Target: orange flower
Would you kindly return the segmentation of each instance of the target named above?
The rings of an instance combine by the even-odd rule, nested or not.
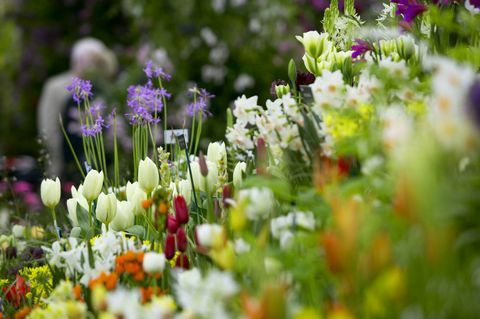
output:
[[[168,212],[169,207],[168,206],[164,201],[161,201],[159,205],[158,210],[161,214],[166,215]]]
[[[77,285],[73,287],[73,293],[76,299],[80,301],[83,301],[82,292],[82,288],[78,283]]]
[[[151,301],[151,299],[154,295],[159,296],[163,294],[163,293],[160,287],[142,287],[141,290],[142,299],[142,303],[144,304]]]
[[[23,319],[27,317],[28,315],[32,310],[32,308],[28,307],[23,307],[23,308],[16,312],[14,316],[15,319]],[[3,318],[3,314],[0,313],[0,319]]]
[[[100,284],[104,285],[107,290],[112,290],[116,288],[117,279],[118,279],[117,275],[115,273],[111,273],[107,275],[105,272],[102,272],[97,278],[90,280],[89,284],[89,288],[92,289],[97,285]]]
[[[132,251],[128,251],[122,255],[121,255],[116,258],[116,263],[115,270],[116,278],[125,274],[134,280],[138,282],[145,280],[146,275],[143,270],[143,265],[144,253],[142,252],[136,253]]]
[[[142,204],[142,208],[144,209],[148,209],[153,204],[153,200],[151,199],[147,199],[143,201]]]

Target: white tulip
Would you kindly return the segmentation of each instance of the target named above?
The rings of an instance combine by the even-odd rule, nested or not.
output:
[[[41,198],[44,205],[52,209],[59,203],[61,195],[61,188],[60,181],[57,176],[55,181],[50,179],[46,179],[42,181],[41,186]]]
[[[218,171],[217,166],[214,162],[206,161],[208,169],[208,173],[207,177],[202,176],[200,170],[200,166],[198,162],[192,162],[191,165],[192,174],[195,188],[201,191],[206,192],[207,186],[209,192],[214,192],[215,188],[218,181]]]
[[[96,209],[96,218],[101,222],[107,225],[113,220],[116,214],[117,208],[117,200],[115,194],[111,193],[107,195],[103,193],[101,193],[98,198]]]
[[[139,187],[138,182],[130,183],[132,182],[128,181],[126,187],[126,194],[127,200],[131,202],[133,200],[133,196],[138,187]]]
[[[161,254],[153,252],[148,252],[144,254],[143,263],[143,268],[146,273],[151,274],[155,274],[163,272],[163,271],[165,267],[165,263],[166,259],[164,254]]]
[[[310,31],[303,33],[303,37],[297,36],[296,35],[296,39],[302,43],[307,54],[314,59],[318,58],[325,52],[330,51],[331,43],[328,39],[328,34],[326,33],[319,34],[317,31]]]
[[[127,229],[134,225],[134,215],[132,211],[132,205],[127,201],[117,201],[117,211],[115,217],[110,224],[111,229],[118,231],[126,230]]]
[[[152,192],[157,186],[159,182],[159,174],[158,169],[154,162],[150,158],[146,157],[146,159],[140,161],[138,169],[138,182],[140,187],[148,194]]]
[[[246,171],[246,168],[247,166],[245,162],[238,162],[235,167],[234,169],[233,176],[233,184],[235,188],[239,188],[241,186],[243,179],[243,175]]]
[[[82,196],[80,195],[79,197],[75,198],[71,198],[67,200],[67,207],[69,219],[71,220],[73,226],[75,227],[79,226],[77,212],[77,204],[78,204],[88,212],[88,208],[89,209],[87,200]]]
[[[209,144],[207,152],[207,160],[214,163],[217,163],[221,161],[226,165],[227,161],[227,155],[225,145],[223,142],[219,143],[220,142],[215,142]]]
[[[77,190],[74,185],[73,187],[72,185],[71,190],[71,194],[72,198],[76,198],[80,197],[84,198],[83,195],[83,186],[84,185],[80,184]]]
[[[103,172],[101,171],[99,172],[95,170],[90,170],[86,177],[85,178],[82,191],[83,196],[90,202],[94,201],[99,195],[103,186],[104,176]]]
[[[131,200],[129,200],[129,201],[131,205],[133,214],[135,215],[139,215],[143,213],[144,211],[142,204],[147,198],[147,194],[139,187],[138,187],[131,196]]]
[[[192,191],[191,182],[188,180],[180,180],[178,183],[178,193],[184,197],[187,204],[189,204],[191,203],[192,195]]]

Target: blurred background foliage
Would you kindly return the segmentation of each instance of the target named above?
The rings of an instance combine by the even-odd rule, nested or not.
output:
[[[251,95],[261,92],[260,100],[268,99],[270,83],[277,78],[287,78],[285,66],[291,57],[300,58],[303,50],[293,36],[307,30],[319,28],[323,12],[330,2],[325,0],[211,0],[199,1],[173,0],[159,1],[137,0],[75,0],[49,1],[5,0],[0,3],[0,133],[0,155],[11,157],[26,155],[37,157],[41,146],[36,142],[37,130],[36,123],[37,107],[42,87],[47,78],[68,70],[70,50],[75,41],[84,37],[97,37],[116,53],[119,63],[118,75],[106,93],[107,104],[121,112],[125,106],[126,89],[129,85],[146,82],[141,67],[149,58],[162,65],[174,75],[167,88],[175,95],[169,109],[177,109],[177,125],[183,126],[183,109],[187,102],[186,91],[195,83],[216,95],[210,107],[213,115],[205,124],[204,137],[209,140],[222,138],[225,130],[225,110],[237,96],[242,94]],[[360,10],[368,8],[371,1],[357,1]]]

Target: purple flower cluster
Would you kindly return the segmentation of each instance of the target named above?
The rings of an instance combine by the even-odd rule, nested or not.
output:
[[[373,50],[373,46],[367,41],[360,39],[355,39],[355,43],[357,44],[352,45],[351,50],[352,48],[352,58],[354,59],[360,56],[362,56],[367,52]]]
[[[408,25],[411,25],[413,21],[417,16],[426,11],[428,7],[422,3],[417,0],[391,0],[392,3],[396,3],[397,7],[396,14],[397,16],[402,15],[405,23]]]
[[[93,121],[93,123],[86,124],[82,125],[81,130],[83,136],[94,136],[101,133],[103,128],[110,128],[111,118],[113,118],[114,110],[112,112],[107,118],[106,121],[102,115],[105,108],[104,104],[99,102],[91,106],[87,111],[86,117],[88,117],[88,121]]]
[[[142,86],[140,85],[128,87],[127,105],[131,108],[131,112],[126,115],[132,125],[143,125],[151,123],[157,123],[161,120],[153,115],[156,113],[160,113],[164,107],[162,100],[164,98],[170,98],[171,95],[164,89],[154,88],[150,80],[146,85]]]
[[[196,114],[201,113],[205,119],[213,114],[208,110],[209,100],[215,97],[215,96],[206,90],[202,88],[198,89],[195,85],[194,89],[189,90],[198,96],[195,101],[187,105],[187,114],[192,117]]]
[[[164,79],[164,80],[169,81],[171,80],[171,75],[167,73],[160,67],[156,65],[150,60],[146,63],[144,70],[143,68],[143,70],[146,76],[150,79],[152,79],[152,77]]]
[[[91,82],[87,80],[83,80],[77,77],[73,77],[72,79],[72,83],[66,87],[67,91],[71,93],[74,101],[79,105],[82,101],[87,100],[93,95],[91,91],[92,91],[92,86]]]

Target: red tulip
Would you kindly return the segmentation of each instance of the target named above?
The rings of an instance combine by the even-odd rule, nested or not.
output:
[[[175,255],[175,250],[176,252],[175,245],[175,238],[173,234],[168,234],[166,238],[165,245],[165,257],[169,260],[171,260]]]
[[[185,252],[187,249],[187,239],[186,234],[184,228],[180,227],[181,228],[178,228],[176,235],[177,249],[181,252]]]
[[[175,211],[176,219],[179,224],[184,224],[188,223],[189,217],[189,213],[187,205],[185,200],[183,196],[179,195],[174,198],[174,207]]]
[[[179,224],[176,219],[175,216],[171,215],[168,215],[166,220],[167,224],[166,227],[169,233],[174,234],[176,233],[178,228],[179,228]]]
[[[189,269],[189,260],[187,255],[183,253],[181,255],[180,254],[176,260],[175,266],[178,267],[186,269]]]
[[[231,189],[229,185],[225,185],[223,188],[222,197],[222,202],[224,207],[226,208],[230,207],[230,205],[229,201],[232,197]]]
[[[30,290],[25,281],[23,277],[22,277],[17,274],[16,277],[15,285],[11,286],[7,286],[3,288],[3,294],[4,294],[7,301],[11,303],[14,307],[18,308],[23,300],[24,300],[27,293]]]

